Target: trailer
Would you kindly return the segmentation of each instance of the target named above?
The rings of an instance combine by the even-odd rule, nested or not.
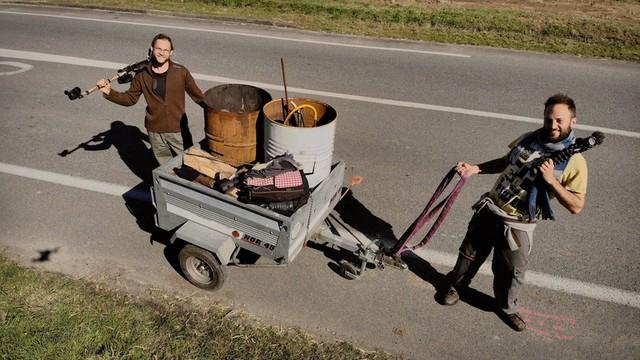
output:
[[[378,240],[370,240],[360,232],[341,221],[338,213],[333,210],[342,197],[345,165],[341,160],[333,162],[329,175],[313,188],[307,203],[298,209],[289,217],[254,204],[243,203],[232,196],[207,187],[199,183],[186,180],[176,175],[172,169],[182,166],[183,155],[179,155],[153,171],[153,183],[152,200],[156,209],[155,222],[159,228],[172,232],[171,243],[178,241],[186,243],[177,254],[184,277],[194,285],[203,289],[214,290],[221,288],[227,276],[227,266],[285,266],[296,258],[308,241],[345,250],[354,255],[353,260],[340,260],[340,274],[346,278],[357,279],[370,263],[381,269],[384,262],[389,263],[383,247]],[[241,264],[237,254],[243,249],[269,260],[268,264],[253,265]]]

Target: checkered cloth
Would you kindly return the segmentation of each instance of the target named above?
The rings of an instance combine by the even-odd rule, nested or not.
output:
[[[270,186],[272,185],[279,189],[286,188],[298,187],[303,185],[303,182],[301,172],[296,170],[297,171],[291,171],[280,174],[273,177],[261,178],[246,178],[246,184],[250,186]]]

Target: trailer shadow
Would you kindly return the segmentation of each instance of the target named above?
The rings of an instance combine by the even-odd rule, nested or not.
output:
[[[323,253],[323,255],[331,261],[326,265],[338,275],[342,275],[339,264],[340,260],[346,260],[356,264],[359,263],[358,257],[352,253],[348,251],[338,248],[331,247],[330,245],[319,244],[311,242],[307,243],[307,247],[317,250]],[[367,268],[371,269],[374,267],[370,264],[367,264]]]
[[[155,210],[151,200],[150,188],[145,182],[141,182],[122,195],[125,202],[125,205],[130,214],[134,217],[139,228],[148,233],[153,234],[159,229],[155,226],[155,222],[154,218]]]
[[[352,191],[348,191],[342,200],[338,203],[334,209],[339,215],[342,222],[360,232],[369,239],[377,239],[382,246],[389,247],[397,242],[392,226],[387,222],[375,215],[363,204],[359,200],[355,198]],[[333,261],[327,264],[329,268],[340,275],[340,268],[338,264],[341,260],[347,260],[358,264],[358,257],[348,251],[320,244],[309,242],[307,246],[317,250],[322,251],[324,255]],[[369,269],[374,266],[368,264]],[[346,192],[346,187],[341,190]]]
[[[155,224],[155,208],[151,200],[151,196],[149,186],[142,182],[122,195],[125,205],[130,214],[136,219],[136,223],[140,229],[150,234],[149,239],[149,244],[159,243],[164,245],[163,254],[170,266],[179,274],[186,279],[180,265],[179,254],[181,249],[187,244],[179,239],[172,243],[171,239],[174,233],[173,231],[167,231],[157,227]],[[255,264],[261,256],[243,249],[237,255],[237,261],[241,264]]]
[[[352,191],[348,191],[342,200],[336,205],[335,210],[340,216],[341,220],[350,226],[359,231],[369,239],[378,239],[386,246],[393,246],[398,240],[395,236],[392,226],[387,222],[381,218],[375,215],[363,204],[359,200],[355,198]],[[343,187],[343,192],[346,190]]]
[[[383,246],[390,250],[399,240],[394,236],[392,225],[375,215],[358,200],[354,196],[350,190],[335,208],[343,221],[355,229],[361,232],[370,239],[379,239]],[[407,265],[408,269],[422,280],[431,284],[436,292],[433,299],[442,304],[438,290],[442,288],[446,279],[446,274],[440,273],[426,260],[410,252],[404,252],[401,258]],[[472,288],[460,292],[460,300],[483,311],[494,312],[496,307],[496,303],[493,297]],[[353,261],[358,259],[348,251],[310,243],[309,247],[322,251],[326,257],[333,261],[327,265],[335,272],[340,274],[340,268],[338,264],[341,260]]]
[[[179,274],[183,276],[179,263],[178,253],[185,244],[179,241],[171,243],[172,232],[158,228],[155,224],[155,209],[151,201],[150,189],[143,181],[123,195],[126,208],[135,219],[139,228],[149,234],[149,244],[159,243],[164,246],[163,255],[171,267]]]

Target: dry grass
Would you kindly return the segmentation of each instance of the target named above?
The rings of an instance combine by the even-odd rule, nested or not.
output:
[[[154,292],[141,299],[102,288],[96,284],[72,280],[66,277],[24,269],[0,257],[0,359],[250,359],[387,359],[392,358],[383,352],[364,352],[345,342],[320,342],[299,330],[260,326],[223,306],[212,306],[205,309],[197,307],[185,300]]]
[[[619,1],[607,0],[557,0],[499,0],[495,1],[477,0],[456,1],[452,0],[209,0],[184,0],[180,1],[154,0],[135,1],[113,0],[51,0],[47,1],[27,1],[33,3],[58,4],[144,11],[154,10],[189,16],[234,18],[240,21],[257,21],[297,27],[312,30],[379,37],[398,38],[507,48],[607,58],[640,62],[640,0]]]

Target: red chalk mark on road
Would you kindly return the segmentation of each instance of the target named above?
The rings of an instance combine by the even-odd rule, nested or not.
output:
[[[520,308],[520,312],[523,316],[528,325],[528,329],[537,334],[543,336],[546,340],[557,341],[555,340],[566,341],[571,340],[575,338],[575,336],[565,334],[575,327],[578,321],[573,317],[564,315],[551,314],[533,311],[526,308]]]

